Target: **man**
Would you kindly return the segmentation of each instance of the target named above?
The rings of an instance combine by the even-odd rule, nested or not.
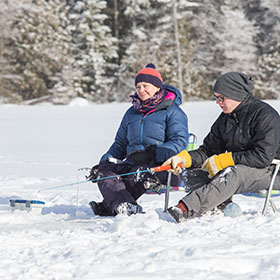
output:
[[[280,158],[280,118],[278,113],[268,104],[252,96],[253,84],[252,78],[245,74],[236,72],[229,72],[219,77],[214,86],[213,93],[217,103],[223,111],[218,118],[213,124],[209,133],[205,138],[202,145],[196,150],[188,152],[185,150],[178,154],[168,159],[163,165],[171,164],[173,169],[172,172],[176,174],[182,171],[178,165],[181,162],[185,168],[202,168],[207,170],[209,175],[210,180],[201,184],[198,188],[194,188],[183,198],[179,201],[178,205],[169,208],[167,212],[178,222],[202,214],[216,207],[231,198],[234,194],[248,192],[256,192],[268,188],[271,178],[272,171],[270,166],[273,158]]]

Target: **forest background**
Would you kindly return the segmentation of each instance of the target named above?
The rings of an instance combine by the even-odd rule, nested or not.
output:
[[[134,91],[134,79],[137,72],[149,63],[154,63],[163,77],[165,83],[171,84],[179,88],[183,95],[184,101],[206,99],[211,98],[211,86],[220,74],[229,71],[242,71],[252,76],[255,82],[255,95],[264,99],[280,99],[280,4],[279,0],[154,0],[32,0],[0,0],[0,103],[34,104],[45,101],[55,104],[67,104],[74,98],[81,97],[95,103],[118,102],[127,102]]]

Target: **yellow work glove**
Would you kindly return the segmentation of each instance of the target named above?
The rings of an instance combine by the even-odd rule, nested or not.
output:
[[[190,154],[185,150],[183,150],[183,151],[176,155],[170,158],[162,164],[162,166],[171,165],[172,169],[169,171],[176,175],[180,174],[182,172],[182,168],[179,166],[178,166],[181,162],[182,166],[183,167],[188,168],[191,166],[192,162]]]
[[[203,163],[202,168],[204,168],[209,172],[209,176],[210,178],[215,176],[219,171],[229,166],[231,166],[235,165],[235,164],[232,157],[232,153],[230,152],[226,153],[223,153],[218,155],[214,155],[209,158]]]

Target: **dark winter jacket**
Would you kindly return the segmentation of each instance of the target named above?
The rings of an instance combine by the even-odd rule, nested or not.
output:
[[[182,101],[181,98],[181,93],[175,87],[168,85],[164,85],[163,88],[169,92],[173,92],[176,96],[174,100],[169,99],[165,99],[155,108],[154,112],[144,115],[136,111],[132,105],[127,111],[126,111],[116,135],[114,142],[105,155],[100,159],[102,161],[110,157],[112,157],[123,160],[136,151],[142,151],[151,145],[156,144],[156,160],[158,163],[162,163],[170,157],[185,149],[188,143],[188,122],[187,117],[183,111],[179,107]]]
[[[230,114],[221,113],[221,114],[212,126],[210,132],[204,140],[203,144],[197,150],[190,152],[192,159],[192,167],[200,167],[205,160],[212,155],[227,152],[232,152],[233,159],[236,164],[241,164],[258,168],[263,168],[269,166],[274,158],[280,158],[280,118],[278,113],[271,106],[249,94],[241,104]]]

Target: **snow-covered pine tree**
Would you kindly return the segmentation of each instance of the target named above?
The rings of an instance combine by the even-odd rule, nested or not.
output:
[[[118,5],[119,23],[121,24],[121,28],[119,28],[118,38],[120,61],[120,65],[117,74],[117,78],[114,86],[114,90],[119,92],[118,101],[129,101],[129,97],[135,89],[134,86],[134,80],[136,73],[150,62],[153,62],[158,67],[155,54],[154,53],[154,47],[151,43],[152,30],[156,23],[156,15],[155,11],[150,4],[151,0],[141,0],[139,1],[133,0],[118,1]]]
[[[67,27],[71,31],[72,41],[74,45],[74,53],[72,54],[75,60],[75,64],[73,66],[73,86],[78,95],[94,102],[105,102],[115,100],[111,91],[115,68],[114,60],[117,56],[116,41],[112,35],[110,29],[105,23],[107,16],[103,11],[106,9],[106,1],[96,0],[70,1],[71,7],[68,14],[68,18],[72,24]]]
[[[168,82],[180,88],[180,70],[182,75],[182,84],[184,96],[184,100],[192,98],[195,96],[198,97],[203,85],[202,77],[196,67],[194,57],[197,47],[194,39],[191,33],[193,30],[193,21],[195,13],[201,6],[200,1],[189,1],[167,0],[157,0],[161,5],[162,14],[158,21],[157,32],[160,36],[160,52],[162,52],[161,61],[163,65]],[[176,15],[172,12],[170,12],[176,8]],[[179,64],[179,59],[181,60],[181,68]],[[177,53],[180,52],[180,59]],[[175,23],[174,17],[176,17],[176,21]]]
[[[248,18],[257,29],[257,31],[254,35],[254,40],[258,49],[257,56],[258,54],[257,71],[255,78],[255,94],[261,98],[279,98],[280,96],[280,39],[280,2],[277,0],[251,0],[243,3],[243,7],[246,12]]]
[[[259,72],[258,79],[255,84],[255,94],[261,98],[275,99],[273,98],[280,99],[280,82],[279,84],[280,78],[280,39],[279,41],[280,33],[278,37],[271,41],[271,44],[265,53],[263,53],[258,62],[259,66]]]
[[[5,103],[7,102],[16,103],[20,101],[20,99],[13,89],[11,81],[20,77],[15,75],[11,75],[12,71],[12,68],[9,62],[10,53],[10,49],[8,46],[8,42],[12,32],[11,27],[10,20],[12,16],[15,9],[13,2],[1,1],[0,4],[0,103]]]
[[[223,15],[222,28],[219,33],[218,41],[216,45],[217,49],[223,49],[224,62],[220,69],[221,72],[236,71],[244,72],[253,76],[256,75],[257,69],[257,46],[254,40],[254,37],[258,30],[252,21],[250,21],[246,15],[246,11],[242,7],[243,0],[228,0],[220,7]]]
[[[224,1],[217,1],[206,0],[202,1],[196,1],[204,3],[199,8],[194,11],[194,15],[190,19],[189,28],[191,28],[191,36],[192,46],[190,59],[192,72],[184,76],[186,79],[190,77],[187,85],[189,94],[193,97],[211,98],[211,88],[214,82],[221,73],[232,71],[241,71],[252,75],[255,74],[257,58],[257,49],[254,40],[254,35],[257,31],[252,22],[249,21],[241,5],[241,1],[234,1],[230,0]]]
[[[71,45],[68,39],[68,35],[60,21],[60,12],[62,5],[59,0],[21,0],[17,5],[16,11],[12,15],[12,24],[11,22],[12,31],[8,45],[10,51],[8,59],[13,69],[11,74],[16,75],[17,79],[10,80],[11,86],[22,100],[27,100],[45,97],[51,98],[51,90],[61,78],[62,69],[71,62],[67,61],[72,57],[68,55]],[[14,1],[8,0],[9,4]]]
[[[179,88],[183,88],[184,99],[186,100],[195,95],[201,90],[201,79],[200,75],[194,66],[193,59],[192,57],[196,47],[191,37],[192,27],[192,20],[194,13],[201,5],[200,3],[193,1],[165,0],[156,0],[158,13],[157,24],[154,31],[154,42],[157,47],[157,58],[162,69],[162,72],[167,82]]]

